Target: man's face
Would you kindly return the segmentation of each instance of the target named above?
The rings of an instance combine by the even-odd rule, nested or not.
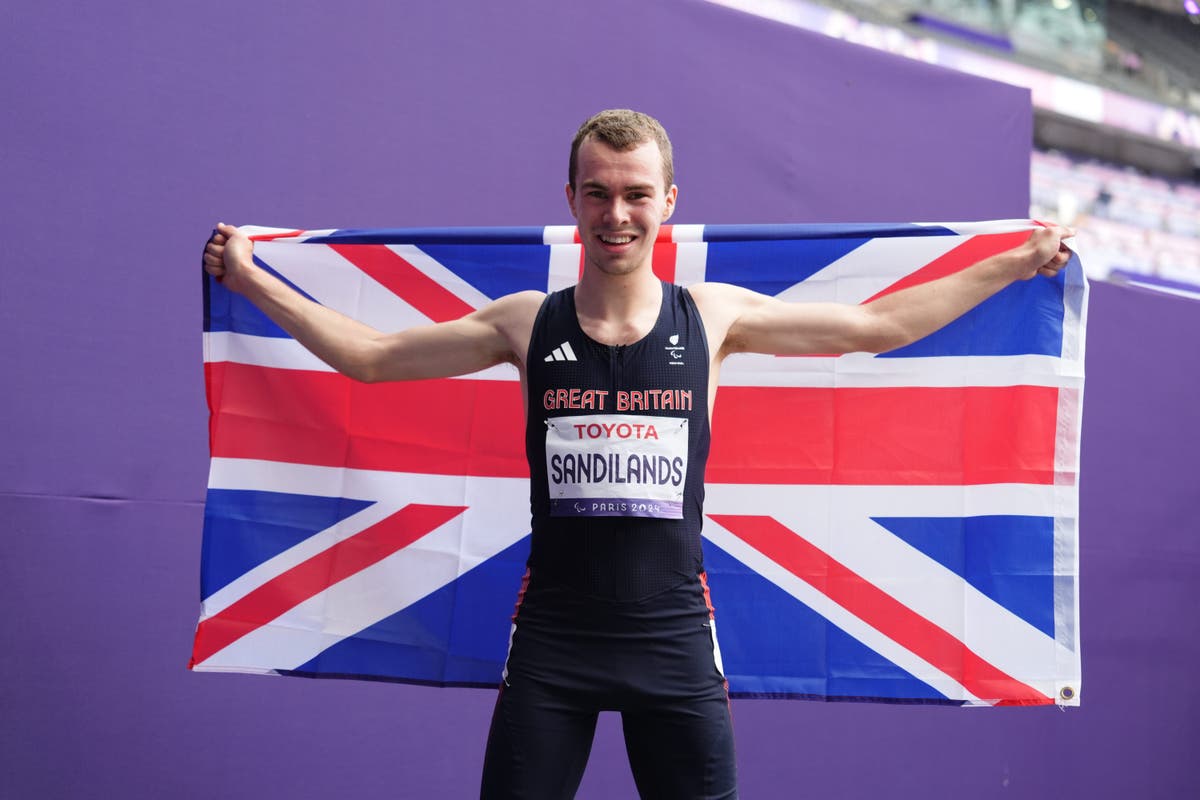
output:
[[[677,191],[675,185],[665,189],[661,155],[657,144],[652,141],[645,142],[630,150],[618,151],[601,142],[589,138],[581,143],[577,157],[576,187],[566,186],[567,198],[578,226],[586,257],[585,266],[612,275],[628,274],[642,267],[650,268],[653,244],[660,226],[673,212]]]

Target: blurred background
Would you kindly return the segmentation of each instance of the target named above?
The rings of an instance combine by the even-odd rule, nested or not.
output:
[[[1186,3],[889,3],[703,0],[449,0],[433,3],[364,0],[218,0],[190,3],[5,0],[0,13],[0,219],[0,427],[0,798],[451,798],[475,796],[494,691],[193,673],[185,669],[197,618],[208,442],[201,346],[200,248],[215,221],[312,228],[569,223],[562,192],[570,136],[598,108],[631,106],[655,113],[673,133],[682,191],[677,223],[961,221],[1036,216],[1074,222],[1092,278],[1079,493],[1084,699],[1080,708],[973,711],[933,706],[735,700],[741,790],[746,798],[1177,798],[1195,796],[1200,703],[1193,667],[1200,662],[1200,493],[1195,476],[1200,382],[1192,343],[1200,339],[1197,239],[1197,31]],[[617,719],[604,716],[579,798],[609,800],[635,794]]]
[[[851,0],[713,0],[721,4],[835,37],[1031,89],[1034,107],[1034,148],[1031,158],[1031,216],[1076,225],[1090,277],[1153,286],[1160,290],[1200,296],[1200,2],[1196,0]]]

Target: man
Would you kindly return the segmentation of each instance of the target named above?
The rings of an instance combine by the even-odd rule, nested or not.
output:
[[[305,299],[253,264],[251,242],[230,225],[219,225],[203,256],[206,270],[243,294],[319,357],[346,375],[365,381],[406,380],[467,374],[506,361],[518,367],[527,401],[526,444],[531,476],[532,535],[530,556],[511,633],[509,655],[488,741],[482,788],[483,797],[572,797],[581,779],[599,710],[620,710],[631,767],[641,795],[656,798],[736,797],[736,778],[728,702],[702,563],[700,533],[710,417],[721,363],[738,352],[778,354],[880,352],[908,344],[942,327],[1015,280],[1054,274],[1068,261],[1063,228],[1037,229],[1024,244],[953,275],[860,305],[790,304],[727,284],[699,284],[686,290],[657,280],[650,265],[659,226],[672,216],[677,198],[669,140],[659,123],[639,112],[604,111],[585,122],[573,141],[566,197],[584,248],[584,268],[576,287],[549,295],[534,291],[512,294],[457,320],[385,335]]]

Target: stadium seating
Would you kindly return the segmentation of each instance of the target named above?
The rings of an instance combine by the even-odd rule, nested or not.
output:
[[[1031,216],[1057,219],[1079,227],[1079,242],[1090,276],[1104,280],[1116,268],[1200,286],[1200,187],[1187,183],[1175,183],[1141,174],[1132,169],[1098,162],[1075,160],[1061,153],[1034,151],[1031,161]]]

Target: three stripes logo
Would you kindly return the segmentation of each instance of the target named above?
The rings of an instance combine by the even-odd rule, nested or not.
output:
[[[579,361],[568,341],[564,341],[560,346],[555,348],[551,353],[544,358],[544,362],[567,361]]]

